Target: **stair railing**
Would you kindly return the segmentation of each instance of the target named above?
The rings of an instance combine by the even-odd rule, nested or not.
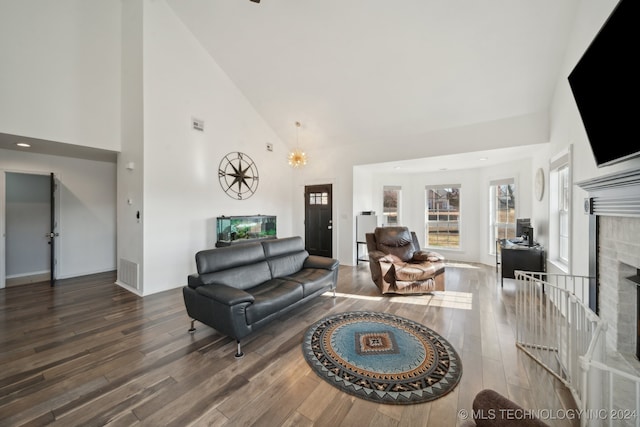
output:
[[[516,345],[564,384],[571,392],[577,405],[582,426],[640,426],[640,377],[612,366],[610,354],[616,353],[606,346],[606,324],[587,305],[589,277],[535,272],[516,271]]]

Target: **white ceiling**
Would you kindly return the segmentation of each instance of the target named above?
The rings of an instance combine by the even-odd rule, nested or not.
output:
[[[429,133],[548,111],[579,0],[262,0],[260,4],[247,0],[166,0],[168,4],[284,142],[292,148],[296,142],[296,121],[301,121],[300,144],[307,150],[349,146],[375,153],[396,146],[399,141],[415,148],[427,143]],[[464,168],[481,166],[477,159],[490,155],[490,162],[505,156],[523,156],[531,147],[500,151],[479,138],[468,140],[467,156],[448,156],[440,145],[438,158],[408,161],[401,170],[413,172],[451,165]],[[30,151],[115,162],[117,153],[33,139]],[[0,133],[0,148],[19,149],[14,145],[21,137]],[[400,165],[395,162],[384,167],[391,170]],[[514,146],[533,143],[514,141]]]
[[[295,120],[302,122],[299,141],[309,148],[352,145],[372,150],[401,141],[408,144],[422,144],[429,132],[547,111],[549,107],[578,4],[578,0],[293,0],[262,0],[260,4],[245,0],[167,0],[169,5],[285,143],[295,146],[296,136]],[[468,151],[481,151],[489,148],[476,141],[469,141]]]

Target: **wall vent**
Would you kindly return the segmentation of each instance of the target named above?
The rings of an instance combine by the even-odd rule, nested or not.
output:
[[[203,131],[204,129],[204,121],[200,119],[196,118],[192,118],[192,123],[193,129],[200,131]]]
[[[120,258],[119,262],[118,277],[118,281],[133,288],[138,289],[139,264],[122,258]]]

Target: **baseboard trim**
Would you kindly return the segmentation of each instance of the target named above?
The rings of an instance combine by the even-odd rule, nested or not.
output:
[[[5,283],[6,287],[17,286],[34,283],[45,282],[50,280],[50,271],[41,272],[10,277],[6,277],[6,281]]]

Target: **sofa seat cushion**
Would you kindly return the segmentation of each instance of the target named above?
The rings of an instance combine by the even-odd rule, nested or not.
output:
[[[301,284],[303,288],[303,297],[307,297],[324,288],[331,285],[333,282],[333,272],[329,270],[312,268],[306,268],[295,273],[284,278],[284,279],[297,282]]]
[[[268,281],[262,284],[246,290],[250,294],[254,297],[254,302],[247,307],[246,312],[246,316],[247,324],[252,324],[289,306],[295,303],[303,298],[303,287],[301,283],[293,281],[276,278]]]

